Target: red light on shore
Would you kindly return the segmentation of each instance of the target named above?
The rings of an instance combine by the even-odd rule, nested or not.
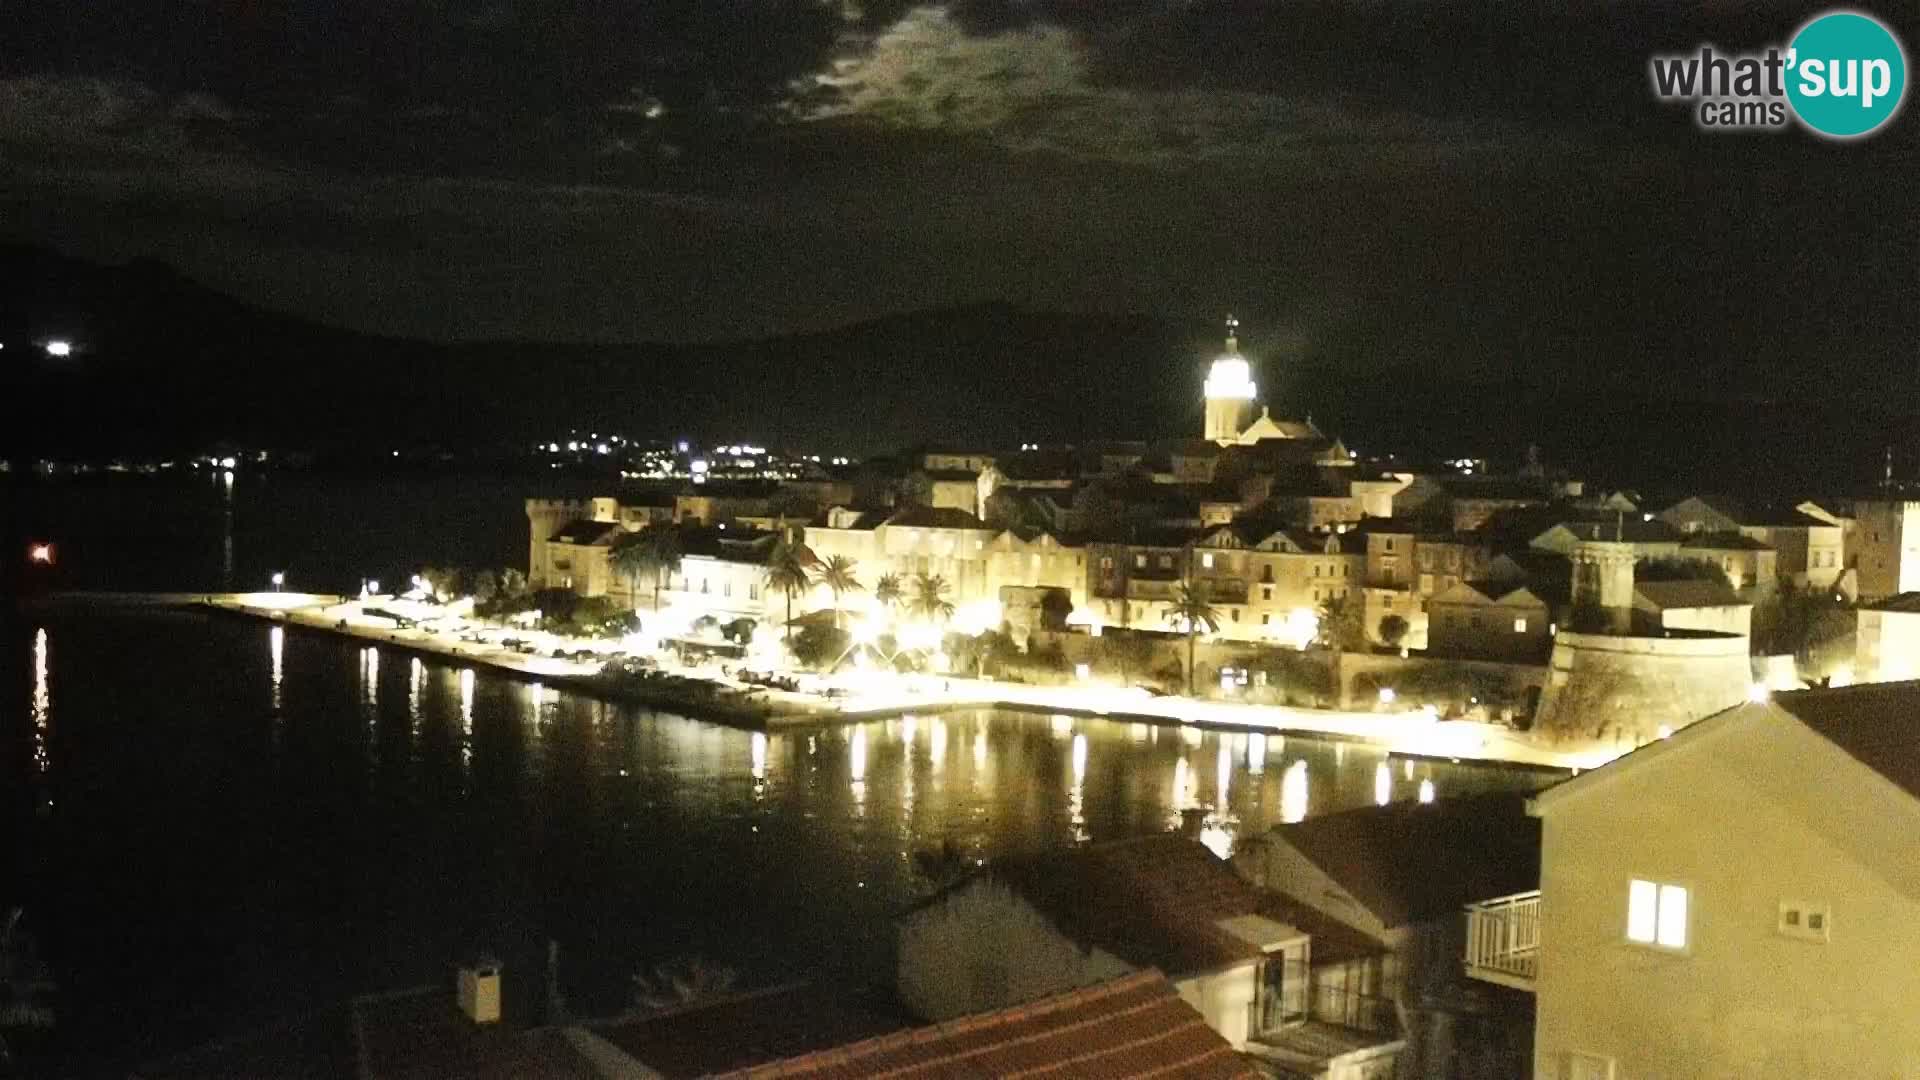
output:
[[[53,565],[55,558],[55,553],[53,545],[49,543],[34,543],[29,547],[28,556],[30,562],[39,565]]]

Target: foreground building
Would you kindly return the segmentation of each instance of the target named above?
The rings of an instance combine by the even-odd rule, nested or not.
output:
[[[1538,994],[1534,1075],[1542,1080],[1661,1077],[1910,1077],[1920,1051],[1920,815],[1920,741],[1914,738],[1920,683],[1899,683],[1791,693],[1729,709],[1537,796],[1531,807],[1543,826],[1541,891],[1470,908],[1468,973]]]
[[[1147,970],[934,1025],[915,1025],[877,1006],[821,986],[796,985],[734,995],[656,1014],[598,1022],[525,1028],[465,1016],[437,987],[359,998],[350,1007],[356,1075],[371,1080],[541,1080],[690,1080],[701,1077],[944,1080],[959,1077],[1053,1076],[1153,1080],[1258,1080],[1263,1075],[1206,1025],[1159,973]]]
[[[1287,899],[1255,890],[1198,840],[1167,834],[997,862],[908,911],[898,921],[898,994],[915,1014],[934,1021],[1009,1005],[1149,969],[1164,972],[1178,993],[1229,1044],[1297,1075],[1345,1080],[1389,1077],[1401,1045],[1396,1014],[1351,999],[1365,988],[1345,982],[1350,963],[1381,952],[1380,942]]]

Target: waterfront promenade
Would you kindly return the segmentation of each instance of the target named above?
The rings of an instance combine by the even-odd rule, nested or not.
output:
[[[851,684],[802,676],[798,692],[750,685],[724,674],[715,664],[687,667],[665,664],[661,670],[682,677],[654,686],[599,678],[601,659],[581,660],[528,653],[442,631],[407,627],[367,614],[366,605],[346,597],[301,593],[261,592],[217,594],[64,593],[41,598],[40,604],[57,608],[114,607],[184,608],[217,611],[492,668],[514,676],[616,701],[674,711],[726,723],[770,729],[967,708],[999,708],[1170,725],[1189,725],[1366,742],[1399,756],[1500,763],[1552,769],[1586,769],[1605,763],[1612,753],[1567,751],[1536,744],[1524,734],[1498,725],[1440,720],[1420,711],[1360,712],[1207,701],[1097,685],[1038,686],[952,676],[861,673]],[[693,694],[692,683],[710,684]]]

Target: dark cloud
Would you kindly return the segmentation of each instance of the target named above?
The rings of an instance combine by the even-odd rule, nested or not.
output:
[[[1302,351],[1362,366],[1431,361],[1484,369],[1585,356],[1588,364],[1834,349],[1882,357],[1914,328],[1914,114],[1866,144],[1838,147],[1799,135],[1706,136],[1646,94],[1649,52],[1782,41],[1807,11],[1773,3],[1454,4],[1422,0],[957,0],[943,5],[894,0],[335,0],[119,0],[111,12],[69,0],[14,0],[0,35],[0,218],[9,234],[111,259],[154,254],[250,299],[365,328],[448,337],[720,338],[823,326],[882,313],[1000,297],[1040,306],[1207,316],[1228,305],[1302,343]],[[1907,5],[1878,12],[1919,41]]]

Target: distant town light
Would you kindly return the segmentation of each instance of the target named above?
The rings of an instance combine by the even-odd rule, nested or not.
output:
[[[53,357],[62,358],[70,356],[73,350],[73,346],[69,341],[62,339],[53,339],[45,342],[43,347],[46,354]]]
[[[29,562],[40,565],[52,565],[54,561],[54,548],[51,543],[33,543],[29,549]]]

